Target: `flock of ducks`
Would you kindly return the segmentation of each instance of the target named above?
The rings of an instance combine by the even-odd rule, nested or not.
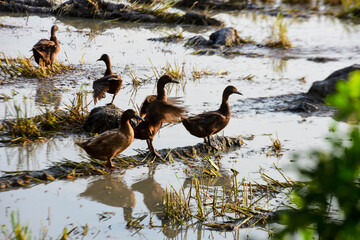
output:
[[[184,115],[186,111],[185,107],[178,106],[176,98],[168,98],[165,89],[165,85],[169,83],[180,83],[174,80],[170,75],[163,75],[157,82],[157,95],[150,95],[146,97],[140,109],[140,117],[133,109],[128,109],[122,114],[119,128],[106,131],[99,135],[93,137],[84,142],[78,142],[77,145],[81,147],[92,157],[100,160],[107,161],[106,166],[110,168],[115,167],[111,159],[123,151],[130,146],[134,138],[146,140],[149,149],[153,155],[162,158],[160,154],[156,151],[153,145],[153,140],[156,134],[160,129],[163,123],[171,123],[181,121],[190,134],[200,138],[204,138],[205,142],[211,147],[216,149],[211,143],[210,136],[217,133],[226,127],[229,122],[231,115],[230,107],[228,103],[229,95],[234,94],[243,95],[233,86],[227,86],[223,92],[221,105],[218,110],[206,112],[194,116],[188,117]],[[114,95],[109,105],[113,104],[114,99],[120,90],[122,85],[122,78],[118,75],[112,72],[110,57],[104,53],[98,61],[104,61],[106,66],[106,70],[103,77],[93,82],[93,99],[95,104],[104,97],[107,92]],[[51,29],[51,35],[50,40],[42,39],[34,45],[32,50],[36,62],[40,65],[51,66],[60,50],[60,45],[55,35],[58,28],[55,24]],[[129,122],[131,118],[139,119],[139,123],[134,129]]]

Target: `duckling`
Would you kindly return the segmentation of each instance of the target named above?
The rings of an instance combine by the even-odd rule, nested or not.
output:
[[[99,61],[104,61],[106,65],[106,70],[103,77],[93,82],[93,87],[94,91],[93,94],[94,104],[96,104],[98,100],[100,100],[105,97],[106,92],[114,95],[111,102],[106,105],[110,105],[113,104],[114,99],[117,94],[120,90],[122,85],[122,79],[119,75],[115,74],[114,75],[112,71],[111,62],[109,57],[107,54],[103,54],[100,59],[96,60]]]
[[[149,149],[156,157],[162,158],[160,154],[155,150],[152,143],[154,137],[161,127],[163,122],[169,123],[178,121],[178,120],[186,110],[182,107],[175,106],[167,102],[167,98],[165,88],[164,88],[167,83],[180,83],[174,80],[170,75],[164,75],[158,80],[157,87],[157,95],[155,100],[149,101],[150,95],[146,98],[142,106],[142,108],[144,107],[144,112],[146,109],[146,114],[142,114],[145,116],[145,121],[140,122],[138,126],[134,130],[135,134],[135,138],[140,139],[146,140]]]
[[[190,117],[182,119],[182,123],[189,132],[191,134],[197,137],[204,138],[205,143],[209,143],[207,144],[215,149],[217,148],[211,145],[210,136],[217,133],[226,127],[229,122],[231,115],[230,107],[228,103],[228,99],[230,95],[234,93],[236,94],[243,95],[233,86],[229,86],[224,89],[222,97],[222,102],[219,109],[215,111],[211,111],[200,114]]]
[[[130,124],[130,118],[136,118],[143,121],[145,119],[140,118],[134,110],[128,108],[122,115],[120,121],[120,128],[109,130],[86,141],[81,143],[77,142],[76,144],[81,147],[92,157],[101,160],[107,161],[107,165],[109,168],[113,168],[112,158],[126,149],[132,142],[134,138],[134,131]]]
[[[50,40],[44,39],[42,39],[34,45],[32,49],[34,58],[35,58],[36,63],[40,65],[40,58],[45,66],[52,65],[56,57],[60,50],[60,44],[55,34],[58,29],[58,25],[53,25],[51,29],[51,33]]]

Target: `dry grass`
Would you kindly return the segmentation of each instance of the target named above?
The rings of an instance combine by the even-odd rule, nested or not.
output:
[[[282,14],[280,13],[279,13],[276,18],[275,22],[273,24],[270,29],[270,33],[265,43],[266,46],[274,48],[284,48],[286,49],[292,47],[291,43],[287,35],[287,25],[284,23]]]
[[[50,66],[42,66],[42,64],[38,67],[33,65],[30,59],[23,56],[20,56],[16,58],[9,57],[9,59],[3,51],[2,54],[3,58],[0,59],[0,68],[2,72],[6,75],[13,77],[22,77],[41,78],[45,78],[49,76],[57,74],[62,73],[71,69],[73,69],[70,65],[67,66],[60,62],[55,61],[52,67]]]
[[[82,88],[76,92],[74,99],[70,101],[70,104],[66,104],[65,111],[59,111],[58,109],[52,110],[52,108],[45,104],[44,107],[40,107],[36,110],[41,114],[33,116],[34,114],[28,106],[26,98],[24,96],[23,108],[15,102],[9,107],[10,115],[11,119],[4,121],[2,128],[11,136],[11,143],[25,143],[35,141],[43,141],[52,136],[53,131],[68,131],[70,126],[75,128],[82,125],[85,121],[88,115],[88,110],[87,95],[86,91]]]
[[[269,202],[279,193],[281,189],[292,187],[295,182],[289,178],[286,178],[280,170],[275,166],[284,178],[286,182],[281,182],[272,178],[263,172],[260,172],[261,177],[265,184],[251,183],[243,180],[239,182],[237,178],[237,171],[233,169],[233,175],[231,178],[231,186],[224,186],[214,187],[210,186],[210,178],[200,178],[194,177],[189,188],[185,190],[184,186],[177,191],[171,186],[167,188],[164,197],[164,209],[165,215],[169,222],[175,224],[183,224],[194,219],[200,220],[203,225],[221,230],[232,230],[243,227],[255,226],[257,223],[266,221],[266,217],[271,211],[269,208]],[[219,223],[219,219],[223,220],[228,219],[232,221],[226,222]]]

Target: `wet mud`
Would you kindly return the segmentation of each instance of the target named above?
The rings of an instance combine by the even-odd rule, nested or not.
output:
[[[158,12],[149,10],[147,8],[139,7],[137,8],[130,5],[119,4],[97,0],[93,1],[81,0],[69,0],[59,5],[55,5],[51,2],[47,1],[35,2],[37,1],[17,1],[9,3],[5,2],[0,2],[0,11],[18,12],[22,12],[44,14],[53,14],[59,16],[65,16],[85,18],[110,20],[115,21],[143,22],[154,23],[169,23],[184,24],[220,26],[224,24],[222,22],[206,15],[198,12],[189,11],[184,14],[176,13],[169,13],[165,11]]]
[[[24,186],[34,183],[42,183],[58,179],[71,178],[83,176],[100,175],[109,174],[112,170],[105,168],[100,161],[92,161],[76,163],[77,162],[66,161],[50,168],[37,171],[27,171],[10,174],[0,177],[0,189],[10,189],[15,187]],[[198,154],[211,153],[213,149],[204,143],[202,143],[192,146],[180,147],[172,149],[162,149],[157,151],[163,156],[166,156],[167,159],[181,159],[196,158]],[[150,162],[158,161],[146,151],[137,155],[127,157],[123,160],[120,158],[114,158],[113,162],[116,168],[124,169],[147,164]],[[240,137],[235,138],[231,137],[226,137],[218,136],[212,139],[212,145],[216,147],[220,151],[228,151],[242,146],[243,142]]]

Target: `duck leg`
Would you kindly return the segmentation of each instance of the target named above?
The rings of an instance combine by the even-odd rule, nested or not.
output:
[[[152,139],[147,139],[148,146],[149,150],[153,153],[152,154],[162,160],[164,160],[161,155],[157,152],[153,146],[152,141]]]
[[[112,161],[112,157],[109,157],[107,161],[106,166],[111,169],[114,168],[115,168],[115,166]]]
[[[111,102],[106,105],[112,105],[115,97],[116,95],[117,94],[113,94],[113,97]]]

